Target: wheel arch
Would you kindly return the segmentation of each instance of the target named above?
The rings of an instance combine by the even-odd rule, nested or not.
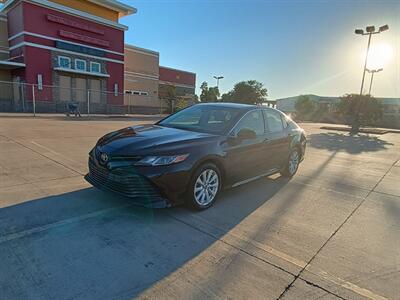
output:
[[[218,169],[220,173],[221,177],[221,179],[220,177],[222,183],[221,186],[223,186],[225,181],[226,175],[226,170],[221,157],[214,155],[213,156],[209,156],[205,157],[201,160],[197,162],[193,169],[191,176],[193,179],[193,176],[196,171],[200,167],[205,164],[210,163],[214,164]]]

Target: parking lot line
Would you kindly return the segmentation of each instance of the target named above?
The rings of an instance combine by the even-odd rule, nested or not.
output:
[[[47,159],[52,161],[57,164],[62,166],[67,169],[83,176],[84,174],[78,171],[73,168],[66,165],[40,152],[30,147],[19,141],[3,135],[0,135],[1,136],[2,136],[23,147],[30,150],[43,157],[47,158]]]

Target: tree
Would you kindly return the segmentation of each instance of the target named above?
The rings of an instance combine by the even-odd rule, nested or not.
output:
[[[220,94],[218,87],[208,87],[208,83],[207,82],[203,82],[200,88],[202,92],[201,91],[200,100],[203,102],[213,102],[217,101]]]
[[[376,99],[370,95],[348,94],[341,97],[338,107],[339,112],[349,120],[352,127],[351,133],[354,134],[358,133],[359,127],[365,125],[369,125],[379,120],[382,116],[383,108],[381,102]]]
[[[163,98],[165,101],[167,105],[168,112],[173,112],[173,105],[176,100],[177,100],[176,87],[174,86],[168,86],[164,97]]]
[[[315,102],[310,99],[309,96],[303,95],[301,95],[298,99],[295,104],[296,114],[299,118],[304,119],[312,115],[316,108],[316,106]]]
[[[267,98],[268,94],[267,90],[262,83],[255,80],[249,80],[247,81],[243,81],[236,84],[232,90],[227,93],[222,95],[222,101],[227,102],[231,102],[251,104],[259,104],[264,102]]]

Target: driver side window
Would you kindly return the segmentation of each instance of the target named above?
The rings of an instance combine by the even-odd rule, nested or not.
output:
[[[237,135],[241,129],[249,129],[255,132],[257,136],[263,135],[264,133],[264,121],[261,110],[258,109],[247,113],[239,122],[236,127],[234,131],[235,135]]]

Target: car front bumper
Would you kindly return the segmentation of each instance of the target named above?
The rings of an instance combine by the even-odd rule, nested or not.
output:
[[[95,187],[105,191],[109,191],[132,199],[136,205],[153,208],[167,208],[183,202],[182,196],[185,192],[190,176],[190,171],[187,171],[183,165],[179,166],[159,167],[155,168],[151,167],[137,167],[121,168],[110,170],[104,166],[100,165],[91,155],[88,162],[89,172],[84,178]]]

